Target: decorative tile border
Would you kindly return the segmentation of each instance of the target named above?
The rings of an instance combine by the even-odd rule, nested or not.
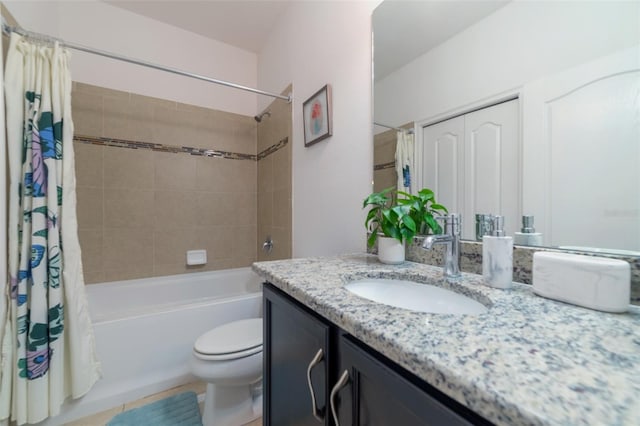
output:
[[[376,165],[374,165],[374,171],[377,171],[386,169],[395,168],[395,163],[393,160],[392,162],[384,163]]]
[[[274,153],[282,148],[288,144],[288,137],[285,137],[285,138],[279,141],[278,143],[271,146],[267,148],[261,152],[257,155],[257,160],[261,160]]]
[[[277,151],[288,144],[288,137],[286,137],[275,144],[269,147],[257,155],[231,152],[218,150],[181,146],[176,146],[153,143],[110,138],[74,135],[74,141],[79,143],[130,149],[145,149],[160,152],[164,152],[177,154],[182,153],[192,155],[228,159],[258,161]]]

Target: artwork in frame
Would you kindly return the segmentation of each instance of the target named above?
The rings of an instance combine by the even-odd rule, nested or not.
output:
[[[304,142],[307,147],[332,135],[331,104],[331,87],[328,83],[303,103]]]

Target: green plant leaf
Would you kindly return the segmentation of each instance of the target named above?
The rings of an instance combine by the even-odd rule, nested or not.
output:
[[[385,206],[390,200],[387,194],[394,190],[392,186],[377,193],[373,193],[366,197],[363,202],[363,208],[369,205]]]
[[[402,216],[401,219],[402,222],[405,226],[407,228],[413,232],[414,234],[416,231],[416,224],[414,220],[409,216]],[[411,239],[413,236],[412,234]]]
[[[418,193],[419,197],[424,200],[427,200],[434,199],[435,195],[433,191],[427,188],[422,188]]]
[[[371,233],[368,238],[367,241],[367,243],[370,248],[373,247],[377,239],[378,235],[378,227],[376,227]]]
[[[391,208],[391,212],[392,210],[397,216],[400,220],[404,215],[409,215],[411,211],[411,206],[407,205],[396,205]]]
[[[374,208],[369,211],[369,212],[365,221],[365,228],[369,230],[370,224],[374,224],[379,222],[379,220],[378,215],[380,211],[380,208]]]
[[[393,223],[394,221],[393,217],[392,216],[393,212],[392,209],[382,209],[381,211],[383,220],[382,223],[388,222]]]
[[[433,216],[429,214],[429,215],[424,218],[425,222],[430,229],[434,231],[434,234],[440,234],[441,232],[441,228],[440,226]]]
[[[406,228],[402,228],[401,231],[402,239],[403,237],[404,241],[408,241],[412,240],[415,235],[415,233]]]
[[[396,239],[400,241],[402,241],[402,236],[400,232],[400,229],[392,223],[388,222],[384,222],[381,227],[384,235],[388,237],[391,237]]]
[[[431,210],[434,210],[443,211],[447,213],[448,213],[448,211],[446,207],[440,204],[434,203],[433,202],[430,206]]]

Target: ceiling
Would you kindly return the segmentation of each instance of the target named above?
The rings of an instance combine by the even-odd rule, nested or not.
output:
[[[225,0],[205,1],[183,0],[131,0],[127,1],[111,0],[104,0],[106,3],[173,26],[256,53],[262,49],[264,42],[275,26],[279,17],[293,0],[280,0],[276,1],[268,0],[239,0],[231,1]]]
[[[447,0],[438,1],[430,0],[415,1],[407,0],[385,0],[375,10],[373,14],[375,81],[380,80],[407,63],[418,57],[507,4],[509,0],[488,1],[480,0],[461,1]]]
[[[469,0],[465,1],[451,0],[385,0],[374,10],[373,19],[375,50],[375,80],[380,79],[508,3],[508,0]],[[155,20],[256,53],[260,52],[266,39],[273,30],[278,20],[290,3],[302,0],[102,0],[106,3]],[[398,23],[402,23],[402,31],[398,31]]]

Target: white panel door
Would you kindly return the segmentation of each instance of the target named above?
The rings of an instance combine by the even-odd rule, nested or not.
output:
[[[596,247],[640,251],[640,45],[526,85],[524,95],[524,145],[526,162],[524,166],[524,211],[537,211],[538,230],[543,232],[545,245]]]
[[[475,213],[503,215],[505,219],[505,234],[511,235],[520,228],[519,175],[519,101],[516,99],[476,111],[465,115],[465,132],[464,149],[465,165],[464,170],[463,239],[475,239]]]
[[[434,191],[437,202],[447,207],[450,213],[460,212],[463,196],[463,187],[464,173],[463,169],[464,161],[463,155],[464,117],[457,117],[423,128],[422,140],[422,188],[428,188]]]

